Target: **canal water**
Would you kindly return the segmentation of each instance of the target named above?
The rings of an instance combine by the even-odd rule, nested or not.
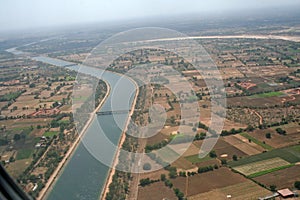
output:
[[[107,141],[103,140],[99,140],[99,135],[104,135],[117,147],[122,132],[129,116],[129,112],[116,115],[118,116],[116,121],[116,116],[110,115],[99,115],[94,118],[79,144],[68,160],[65,166],[59,175],[56,181],[50,189],[46,197],[49,200],[64,200],[68,199],[73,200],[93,200],[99,199],[106,181],[109,170],[109,167],[104,164],[94,157],[95,153],[99,152],[98,156],[105,155],[105,163],[112,163],[116,149],[112,147],[107,148]],[[101,74],[102,79],[109,84],[111,90],[109,95],[99,111],[107,111],[112,110],[112,108],[120,110],[130,110],[136,91],[135,84],[128,78],[112,72],[102,71],[101,70],[85,66],[80,66],[80,71],[92,75],[97,75]],[[47,57],[35,57],[32,59],[42,62],[61,67],[68,66],[67,68],[73,70],[78,70],[79,68],[76,64],[60,60]],[[93,150],[93,155],[89,149],[89,145],[91,145]]]

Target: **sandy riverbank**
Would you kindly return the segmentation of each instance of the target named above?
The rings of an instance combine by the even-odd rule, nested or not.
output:
[[[83,128],[79,135],[76,139],[75,141],[64,157],[48,180],[44,187],[39,194],[39,195],[37,198],[37,200],[39,200],[43,199],[46,195],[48,191],[55,181],[61,171],[65,165],[68,159],[76,149],[81,139],[84,135],[86,131],[89,127],[95,116],[97,111],[100,109],[110,93],[111,88],[110,88],[109,84],[105,81],[104,81],[106,85],[107,89],[106,95],[105,96],[102,100],[98,106],[90,115],[90,117],[86,124]]]
[[[122,133],[121,137],[118,144],[118,148],[114,157],[113,163],[109,171],[106,181],[105,185],[102,190],[102,194],[100,196],[100,200],[105,200],[105,198],[107,194],[109,191],[109,187],[112,182],[113,178],[114,175],[116,170],[115,169],[119,161],[119,156],[120,150],[126,138],[126,132],[128,128],[129,123],[131,119],[131,117],[134,112],[137,99],[139,92],[139,88],[135,81],[129,77],[128,78],[135,84],[136,90],[135,98],[134,98],[130,113],[126,123],[125,128]]]

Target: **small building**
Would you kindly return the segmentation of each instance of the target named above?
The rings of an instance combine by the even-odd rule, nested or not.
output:
[[[290,189],[286,188],[287,189],[282,189],[277,191],[277,193],[279,193],[281,197],[285,198],[294,197],[294,194]]]
[[[40,142],[47,142],[47,138],[44,136],[42,136],[40,140]]]
[[[41,143],[37,143],[35,146],[35,148],[40,148],[41,147]]]

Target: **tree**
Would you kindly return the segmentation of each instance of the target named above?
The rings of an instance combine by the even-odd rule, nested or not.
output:
[[[275,185],[270,185],[270,190],[272,191],[276,191],[277,186]]]
[[[221,163],[222,165],[226,165],[227,164],[227,160],[225,159],[221,159]]]
[[[161,181],[165,181],[166,179],[166,175],[165,174],[161,174]]]
[[[215,151],[211,151],[209,154],[210,157],[212,158],[216,158],[217,156],[216,152]]]
[[[141,179],[140,181],[140,185],[143,187],[150,184],[151,182],[149,178],[145,178],[147,179]]]
[[[252,132],[254,129],[255,128],[251,125],[247,125],[249,126],[246,128],[247,131]]]
[[[170,188],[174,187],[173,186],[173,185],[170,180],[167,180],[166,178],[165,182],[165,186],[169,187]]]
[[[36,86],[35,83],[31,83],[29,86],[30,88],[34,88]]]
[[[9,159],[9,162],[14,162],[15,160],[15,159],[12,155]]]
[[[266,133],[265,137],[268,139],[271,139],[271,133]]]
[[[278,128],[277,127],[276,132],[281,135],[286,135],[286,131],[280,128]]]
[[[294,186],[296,188],[299,190],[300,190],[300,181],[295,181]]]
[[[169,167],[168,171],[169,169],[169,177],[173,179],[174,178],[176,178],[177,174],[177,168],[175,167]]]
[[[184,177],[186,177],[187,176],[185,171],[181,171],[180,173],[179,171],[179,176]]]
[[[237,161],[238,159],[237,155],[233,155],[232,158],[234,161]]]
[[[20,140],[21,138],[20,134],[15,134],[13,139],[16,141]]]

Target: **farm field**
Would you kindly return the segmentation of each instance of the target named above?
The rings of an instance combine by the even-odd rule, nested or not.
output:
[[[57,131],[48,131],[43,134],[45,137],[52,137],[59,134],[59,132]]]
[[[218,158],[225,158],[231,160],[233,155],[238,155],[236,156],[241,157],[247,155],[242,151],[238,149],[238,148],[231,144],[226,141],[225,141],[224,137],[220,137],[217,142],[213,149],[216,153]],[[195,141],[194,143],[199,149],[204,141]]]
[[[281,92],[270,92],[266,93],[263,93],[250,96],[249,98],[255,99],[260,98],[261,98],[276,97],[285,95],[285,93]]]
[[[208,192],[203,193],[192,196],[189,197],[188,200],[212,200],[210,199],[218,200],[222,200],[227,199],[227,195],[231,195],[230,199],[237,200],[255,200],[259,198],[259,197],[263,197],[272,194],[270,191],[260,186],[249,180],[248,179],[247,181],[240,183],[221,188],[212,190]]]
[[[21,128],[21,129],[26,127],[41,125],[46,125],[51,122],[52,119],[46,118],[33,118],[29,119],[22,119],[12,120],[0,121],[0,126],[7,126],[5,127],[10,128],[14,129],[17,128]]]
[[[247,181],[247,179],[241,175],[237,173],[232,172],[231,170],[225,167],[218,168],[220,169],[200,174],[197,174],[193,176],[189,177],[178,177],[170,181],[174,184],[173,188],[178,188],[188,197],[196,195],[200,193],[208,192],[214,189],[217,189],[225,187],[229,185],[233,185],[245,182]],[[188,183],[187,191],[186,189],[186,183]]]
[[[289,147],[278,149],[274,149],[270,151],[263,153],[247,157],[239,159],[238,161],[232,161],[228,163],[229,165],[230,166],[234,168],[235,167],[261,161],[278,157],[290,163],[295,163],[300,162],[300,145],[296,145],[296,146]]]
[[[16,178],[23,173],[25,169],[29,166],[32,161],[32,159],[30,158],[27,159],[17,160],[13,163],[9,165],[6,169],[10,175],[11,175],[15,178]]]
[[[292,188],[295,181],[296,181],[300,179],[300,167],[299,165],[295,165],[295,166],[270,173],[254,178],[254,180],[268,187],[271,185],[276,185],[278,189],[288,188]]]
[[[270,128],[262,130],[259,129],[252,132],[250,132],[247,134],[255,138],[260,141],[265,141],[266,144],[273,147],[274,148],[282,148],[287,146],[296,145],[300,139],[300,135],[297,133],[292,133],[288,132],[287,135],[281,135],[276,132],[273,128]],[[265,133],[269,133],[271,134],[271,138],[267,139],[265,135],[267,134]],[[293,129],[294,129],[297,127],[295,126]],[[285,127],[284,130],[287,130]]]
[[[263,150],[263,149],[254,143],[249,143],[249,141],[245,138],[239,135],[232,135],[224,137],[223,137],[225,141],[232,145],[244,153],[244,154],[249,155],[253,155],[261,153]]]
[[[246,96],[242,96],[244,97],[235,97],[229,98],[227,99],[227,103],[229,106],[233,106],[252,107],[263,107],[267,106],[280,105],[282,102],[283,98],[276,96],[266,97],[254,98]]]
[[[253,137],[250,135],[246,133],[241,133],[240,135],[244,137],[249,140],[250,140],[256,144],[267,150],[271,150],[274,148],[269,145],[259,140],[254,137]]]
[[[195,168],[194,162],[189,161],[189,160],[184,157],[180,157],[180,158],[176,160],[176,161],[172,163],[172,166],[174,166],[179,169],[187,170]]]
[[[176,197],[173,190],[166,186],[165,185],[163,182],[157,182],[144,187],[139,187],[138,195],[138,199],[141,200],[152,200],[165,199],[163,198],[170,199],[176,199]]]
[[[193,155],[185,157],[185,159],[192,163],[193,164],[194,164],[206,161],[212,160],[214,159],[208,156],[210,155],[208,155],[203,158],[199,158],[199,154],[194,154],[196,155]]]
[[[232,168],[243,174],[247,176],[263,171],[264,171],[280,167],[289,165],[290,163],[280,158],[271,158],[273,159],[269,159],[261,161],[251,163],[244,165],[242,165]]]

